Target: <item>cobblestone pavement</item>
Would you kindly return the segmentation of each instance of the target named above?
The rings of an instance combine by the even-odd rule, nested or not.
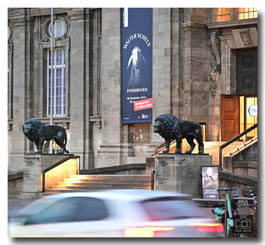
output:
[[[9,218],[15,216],[20,209],[21,209],[33,201],[31,200],[14,199],[8,199],[8,216]]]

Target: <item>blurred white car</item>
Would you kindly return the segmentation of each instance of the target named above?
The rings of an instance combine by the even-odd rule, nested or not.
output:
[[[117,237],[218,237],[223,236],[223,224],[214,222],[212,218],[208,218],[201,209],[193,205],[188,195],[161,191],[139,190],[128,190],[107,190],[91,192],[68,193],[52,195],[44,197],[32,203],[20,211],[17,216],[9,221],[9,236],[14,237]]]

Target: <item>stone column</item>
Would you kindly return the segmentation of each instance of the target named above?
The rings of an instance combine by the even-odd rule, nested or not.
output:
[[[70,69],[70,80],[69,84],[70,92],[70,129],[71,135],[70,148],[72,153],[80,156],[80,168],[85,169],[89,167],[93,167],[93,156],[89,149],[89,144],[90,140],[89,135],[90,126],[89,121],[89,53],[89,39],[88,10],[80,9],[74,9],[69,13],[70,17],[70,36],[71,40],[70,47],[70,61],[69,65]]]
[[[26,99],[25,95],[26,85],[26,73],[25,69],[26,65],[26,32],[25,13],[25,9],[21,9],[17,19],[12,19],[12,28],[13,54],[13,89],[13,109],[13,122],[12,129],[9,133],[9,159],[9,170],[18,171],[23,171],[23,157],[25,149],[26,144],[23,132],[22,131],[22,126],[26,118]]]
[[[120,165],[120,159],[122,151],[121,138],[121,65],[121,12],[119,8],[112,9],[106,8],[102,8],[102,52],[101,83],[101,93],[100,97],[101,101],[102,127],[102,143],[98,152],[98,156],[96,166],[97,167],[116,165]]]
[[[171,113],[171,10],[168,8],[154,8],[153,11],[153,122],[155,118],[161,114],[167,113]],[[150,139],[151,143],[160,142],[164,141],[158,134],[153,133],[153,129],[154,128],[150,127],[151,133],[150,131],[151,136]]]
[[[180,112],[179,104],[180,100],[181,102],[180,93],[180,84],[181,80],[180,75],[181,74],[180,67],[181,55],[180,48],[181,50],[180,38],[181,34],[180,33],[181,30],[180,25],[180,18],[181,12],[180,14],[181,9],[177,9],[173,8],[175,9],[171,9],[171,38],[172,42],[171,43],[172,47],[171,60],[171,92],[172,110],[172,114],[177,117],[179,117],[179,110]]]
[[[229,95],[230,94],[235,94],[236,90],[235,85],[233,87],[233,84],[235,84],[235,72],[231,72],[233,64],[235,65],[236,64],[235,57],[232,52],[231,50],[230,43],[232,42],[233,38],[232,36],[220,36],[221,46],[221,80],[222,82],[221,93]],[[236,71],[235,67],[233,70]]]
[[[192,120],[200,122],[202,121],[207,122],[208,118],[209,91],[208,76],[208,60],[207,41],[207,37],[206,28],[204,24],[198,24],[190,22],[186,23],[183,23],[184,33],[184,46],[183,59],[184,63],[183,66],[184,70],[183,79],[183,90],[181,95],[183,99],[181,107],[181,118],[188,120]]]

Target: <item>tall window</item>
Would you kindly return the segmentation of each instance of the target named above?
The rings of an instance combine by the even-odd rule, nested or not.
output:
[[[47,93],[48,99],[48,115],[51,115],[52,111],[54,116],[65,116],[65,103],[66,95],[65,97],[66,92],[65,79],[65,50],[63,49],[54,49],[53,52],[53,63],[52,60],[52,53],[50,49],[48,52],[48,84],[47,89],[48,89]],[[53,73],[52,70],[52,62],[53,64]]]

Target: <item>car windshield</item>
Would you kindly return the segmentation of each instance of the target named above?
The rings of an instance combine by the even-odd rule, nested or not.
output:
[[[149,218],[152,221],[168,220],[175,219],[188,218],[209,217],[209,215],[203,209],[199,208],[193,204],[190,200],[180,200],[175,198],[170,197],[166,198],[159,198],[146,200],[140,203]]]

